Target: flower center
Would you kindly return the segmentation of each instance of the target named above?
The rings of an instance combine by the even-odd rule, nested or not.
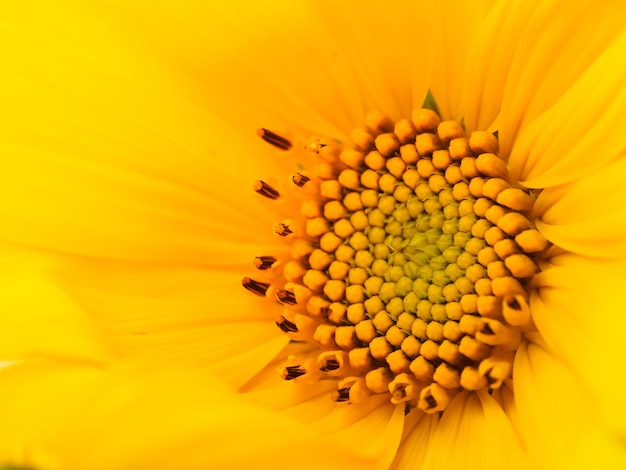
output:
[[[443,121],[430,109],[418,109],[408,118],[395,123],[378,113],[368,114],[365,129],[353,131],[351,147],[314,140],[306,150],[318,159],[312,172],[292,175],[292,183],[304,196],[299,216],[276,224],[273,231],[291,246],[289,258],[259,255],[254,264],[261,273],[274,272],[265,282],[244,277],[243,284],[249,291],[282,304],[283,310],[276,323],[291,339],[311,344],[310,351],[278,370],[285,380],[337,380],[336,401],[358,403],[373,394],[388,394],[391,402],[431,413],[444,410],[454,395],[462,390],[495,389],[511,378],[514,355],[524,333],[534,329],[528,303],[528,282],[538,270],[536,259],[549,245],[528,217],[535,199],[529,191],[509,184],[506,164],[498,155],[498,137],[486,132],[474,132],[468,137],[458,121]],[[291,151],[292,142],[270,131],[261,130],[259,136],[282,151]],[[253,189],[268,199],[282,198],[278,190],[259,180]]]

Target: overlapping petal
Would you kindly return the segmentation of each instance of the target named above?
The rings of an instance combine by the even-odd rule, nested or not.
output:
[[[44,469],[126,469],[147,468],[156,469],[241,468],[254,466],[258,468],[344,468],[355,463],[364,468],[370,468],[371,462],[321,434],[290,419],[253,406],[237,397],[224,385],[207,374],[185,369],[156,368],[143,364],[130,363],[104,367],[46,361],[19,364],[0,371],[0,412],[3,418],[1,422],[0,462]],[[321,452],[302,454],[302,444],[318,448]],[[196,387],[180,387],[195,382]]]
[[[270,413],[236,401],[221,386],[181,372],[152,374],[144,370],[77,365],[67,368],[44,362],[2,370],[4,431],[20,430],[0,448],[11,461],[74,468],[187,468],[247,465],[238,449],[242,437],[258,465],[297,462],[298,468],[366,465],[397,466],[500,468],[502,460],[524,468],[527,450],[533,463],[557,466],[576,462],[567,447],[580,443],[579,457],[586,462],[599,449],[621,459],[616,443],[623,438],[623,409],[616,408],[623,357],[615,295],[622,284],[621,267],[584,257],[614,258],[623,256],[623,134],[624,87],[622,6],[590,2],[438,2],[433,7],[407,2],[356,10],[329,2],[249,3],[237,13],[215,2],[109,2],[98,6],[69,1],[54,6],[8,5],[0,25],[0,39],[9,74],[2,95],[5,111],[0,122],[0,151],[8,157],[0,182],[10,196],[0,201],[1,239],[83,258],[53,260],[56,269],[7,275],[1,291],[3,311],[23,313],[3,320],[4,332],[16,334],[0,347],[8,359],[43,354],[103,361],[112,350],[122,356],[149,356],[164,363],[187,364],[217,373],[259,404],[283,399],[280,413]],[[515,399],[507,386],[495,393],[459,393],[441,419],[410,416],[402,436],[403,411],[373,399],[366,407],[338,407],[327,398],[328,384],[281,393],[267,382],[270,367],[257,374],[274,357],[282,358],[291,347],[273,326],[274,311],[258,308],[238,292],[241,273],[252,256],[278,249],[269,229],[281,207],[263,207],[250,189],[250,182],[269,173],[282,177],[300,162],[279,160],[252,137],[259,126],[308,135],[316,133],[343,139],[371,107],[402,118],[421,102],[430,83],[443,117],[463,119],[468,129],[498,129],[514,177],[530,187],[546,188],[537,201],[538,228],[554,243],[582,256],[550,260],[555,266],[538,276],[531,307],[543,340],[521,346],[515,365]],[[164,424],[141,434],[156,409],[165,410]],[[35,415],[61,401],[50,422],[33,424]],[[106,348],[94,341],[96,324],[109,337]],[[96,442],[89,455],[69,451]],[[67,424],[87,422],[87,432],[78,432]],[[41,387],[53,391],[49,397],[32,393]],[[330,430],[331,439],[319,439],[319,429]],[[115,433],[120,422],[126,423],[124,438]],[[261,432],[281,439],[255,440]],[[23,405],[13,410],[6,405],[14,399]],[[39,293],[35,299],[25,295],[31,287]],[[299,459],[304,441],[308,460]],[[312,424],[303,431],[295,419]],[[319,446],[329,454],[310,455]],[[582,422],[590,428],[574,435]],[[581,28],[570,36],[572,23]]]

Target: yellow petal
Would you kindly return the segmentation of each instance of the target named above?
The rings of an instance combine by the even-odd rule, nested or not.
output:
[[[535,212],[539,217],[536,223],[538,229],[553,243],[568,250],[583,255],[613,259],[625,256],[626,247],[623,241],[626,234],[626,190],[624,183],[626,176],[626,161],[622,159],[568,185],[544,190],[536,201]]]
[[[581,120],[582,111],[572,99],[566,110],[559,102],[572,86],[583,77],[614,40],[624,29],[621,19],[624,14],[624,5],[618,2],[595,2],[591,0],[573,2],[547,1],[537,2],[531,18],[527,20],[517,40],[518,44],[510,70],[504,99],[500,135],[501,151],[508,156],[517,138],[522,139],[523,130],[547,110],[549,115],[541,119],[541,127],[551,128],[547,135],[558,133],[563,130],[563,122],[570,116],[576,120]],[[581,93],[596,102],[597,110],[609,104],[612,91],[605,85],[590,78]],[[528,170],[524,169],[526,156],[517,150],[510,156],[513,173],[523,179],[528,179]],[[624,72],[619,60],[606,70],[618,75]],[[580,134],[571,130],[569,134],[572,139],[579,140]],[[602,74],[596,74],[595,79],[601,79]],[[616,84],[623,80],[616,76]],[[529,145],[525,138],[524,149]],[[533,178],[541,174],[533,172]]]
[[[329,434],[333,439],[339,441],[365,461],[369,462],[379,468],[389,468],[396,454],[400,441],[404,419],[404,406],[392,406],[385,395],[378,397],[372,397],[365,403],[355,406],[339,406],[325,418],[315,423],[312,428]]]
[[[243,267],[231,270],[187,269],[171,266],[123,262],[62,258],[54,269],[55,278],[80,304],[86,315],[93,319],[119,354],[127,356],[140,356],[219,369],[235,385],[242,385],[266,365],[290,339],[273,324],[282,311],[273,301],[262,302],[241,286]]]
[[[538,0],[514,3],[497,2],[489,11],[480,25],[471,26],[470,34],[474,37],[471,42],[466,61],[465,79],[460,85],[463,91],[461,101],[461,114],[464,118],[464,124],[467,130],[495,130],[493,126],[500,112],[505,88],[508,81],[511,64],[514,58],[518,40],[527,23],[529,18],[538,6]],[[460,31],[467,32],[461,25]]]
[[[439,421],[437,415],[427,415],[414,410],[410,413],[415,415],[406,417],[405,426],[403,433],[403,440],[398,451],[391,468],[399,470],[407,468],[421,468],[433,434]]]
[[[54,281],[49,260],[36,254],[19,252],[0,256],[1,271],[0,276],[0,356],[0,360],[16,360],[24,357],[41,356],[71,357],[91,361],[100,361],[108,359],[112,353],[104,341],[104,337],[93,320],[87,317],[76,301]]]
[[[505,465],[512,468],[526,468],[526,459],[520,442],[507,416],[494,399],[487,392],[460,392],[450,403],[436,429],[427,451],[423,465],[423,469],[457,468],[482,469],[498,469]]]
[[[538,289],[531,299],[531,309],[535,323],[550,348],[576,375],[589,391],[588,403],[593,405],[599,419],[613,429],[626,435],[626,409],[622,395],[622,378],[626,372],[626,349],[622,337],[626,324],[622,310],[621,294],[626,283],[624,262],[605,262],[569,254],[558,257],[554,260],[558,265],[541,273],[535,280]]]
[[[75,469],[147,468],[156,469],[239,468],[276,468],[294,466],[298,468],[345,468],[351,464],[364,465],[365,461],[338,443],[295,421],[249,404],[210,376],[191,371],[162,369],[131,364],[99,369],[51,363],[17,365],[2,372],[0,392],[3,421],[0,453],[1,461],[44,468]]]
[[[532,460],[532,465],[539,468],[586,468],[597,464],[599,456],[592,454],[591,450],[606,449],[611,451],[610,457],[621,459],[609,461],[607,468],[623,468],[623,450],[619,451],[619,436],[599,425],[594,415],[595,404],[590,400],[586,390],[567,368],[542,347],[532,343],[528,344],[524,343],[517,353],[514,366],[515,388],[515,397],[519,413],[520,429]]]
[[[138,32],[124,27],[119,9],[108,7],[98,8],[71,1],[35,8],[11,5],[3,15],[0,38],[5,50],[5,66],[13,72],[3,77],[2,98],[4,109],[0,134],[0,149],[7,158],[0,178],[4,193],[0,207],[4,225],[3,240],[82,255],[176,263],[207,264],[223,258],[224,250],[239,253],[252,241],[265,245],[272,244],[271,216],[250,187],[257,178],[286,173],[250,129],[232,130],[208,111],[189,91],[183,79],[138,44]],[[265,224],[268,230],[249,230]],[[239,157],[246,160],[240,165],[233,164]],[[49,22],[52,14],[58,21]]]
[[[362,125],[365,112],[372,109],[381,110],[395,119],[410,117],[412,109],[420,108],[428,90],[434,51],[430,48],[416,46],[431,40],[435,22],[428,20],[432,13],[429,7],[423,3],[400,0],[394,0],[383,5],[373,4],[361,9],[351,4],[326,1],[320,3],[319,14],[328,24],[330,34],[326,39],[318,38],[319,45],[316,49],[328,48],[336,50],[337,58],[326,64],[326,73],[334,76],[337,84],[344,87],[342,104],[352,112],[354,124]]]
[[[449,0],[441,2],[436,2],[432,20],[437,26],[434,41],[435,51],[435,62],[430,87],[438,105],[439,111],[444,119],[462,119],[466,110],[462,105],[464,84],[470,69],[474,64],[468,63],[468,58],[472,45],[476,44],[475,48],[490,47],[481,42],[478,34],[486,17],[495,2],[491,0],[486,0],[467,2]]]
[[[528,123],[520,133],[512,150],[509,164],[511,177],[519,180],[528,187],[537,188],[551,187],[571,182],[616,160],[623,155],[624,147],[622,137],[626,131],[622,117],[626,99],[626,93],[622,85],[626,77],[626,69],[620,65],[626,50],[626,31],[618,36],[607,42],[585,69],[581,71],[577,79],[551,107]]]

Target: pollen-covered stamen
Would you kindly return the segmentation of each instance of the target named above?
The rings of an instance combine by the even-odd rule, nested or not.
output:
[[[293,233],[293,231],[290,226],[285,223],[276,223],[273,228],[275,233],[281,237],[285,237]]]
[[[259,270],[267,270],[273,267],[276,262],[277,262],[277,258],[272,256],[259,256],[255,258],[253,263],[255,267]]]
[[[294,293],[283,289],[278,289],[276,292],[276,297],[279,302],[283,304],[291,305],[295,305],[297,304],[296,297]]]
[[[294,173],[291,177],[292,183],[301,188],[305,186],[305,184],[309,182],[311,178],[299,172],[296,173]]]
[[[282,315],[278,321],[276,321],[276,325],[284,332],[286,333],[291,332],[293,333],[298,332],[298,328],[297,328],[296,324],[290,321],[283,316]]]
[[[334,401],[339,402],[345,402],[349,401],[350,397],[350,388],[348,387],[343,387],[333,392],[333,396],[332,397]]]
[[[306,374],[306,370],[299,365],[293,366],[288,366],[280,368],[279,371],[280,376],[285,380],[293,380]]]
[[[242,280],[242,284],[244,288],[253,293],[259,296],[264,297],[269,289],[271,285],[263,282],[254,280],[248,277],[244,277]]]
[[[263,139],[264,141],[277,148],[286,151],[291,149],[292,143],[287,139],[275,133],[264,128],[257,129],[257,135]]]
[[[263,196],[269,199],[277,199],[280,197],[280,193],[275,189],[267,183],[261,180],[257,180],[253,186],[254,191]]]
[[[304,357],[282,369],[281,375],[302,381],[337,379],[336,402],[359,403],[373,394],[387,394],[391,402],[430,413],[441,412],[460,390],[494,389],[511,380],[515,352],[526,334],[535,330],[529,306],[529,292],[533,277],[541,268],[540,257],[549,250],[549,243],[534,226],[531,212],[537,194],[509,181],[506,162],[499,157],[497,135],[478,131],[468,135],[460,122],[442,121],[432,110],[422,109],[395,123],[378,112],[366,116],[366,128],[352,132],[353,147],[344,147],[331,140],[313,140],[306,149],[319,163],[291,176],[302,205],[290,220],[275,225],[275,232],[289,241],[291,258],[270,266],[283,274],[282,288],[271,290],[284,312],[276,323],[291,339],[308,343],[312,348]]]

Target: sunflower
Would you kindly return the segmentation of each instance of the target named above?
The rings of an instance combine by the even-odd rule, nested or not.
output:
[[[379,468],[497,468],[506,467],[575,468],[603,459],[611,466],[622,468],[625,412],[620,392],[626,354],[621,340],[626,218],[625,122],[626,90],[624,7],[612,2],[396,2],[358,7],[325,3],[242,4],[237,8],[193,2],[110,3],[95,5],[65,2],[4,7],[1,31],[7,70],[3,89],[4,116],[0,141],[5,159],[0,207],[3,241],[39,251],[46,263],[34,267],[72,299],[72,314],[29,307],[34,322],[6,322],[6,361],[45,356],[109,362],[148,360],[220,376],[249,403],[343,444],[349,454]],[[319,448],[303,432],[296,461],[276,460],[276,467],[297,467]],[[95,333],[108,355],[84,339]],[[228,394],[207,392],[210,399],[229,401]],[[131,380],[111,366],[119,384]],[[197,386],[187,377],[180,387]]]

